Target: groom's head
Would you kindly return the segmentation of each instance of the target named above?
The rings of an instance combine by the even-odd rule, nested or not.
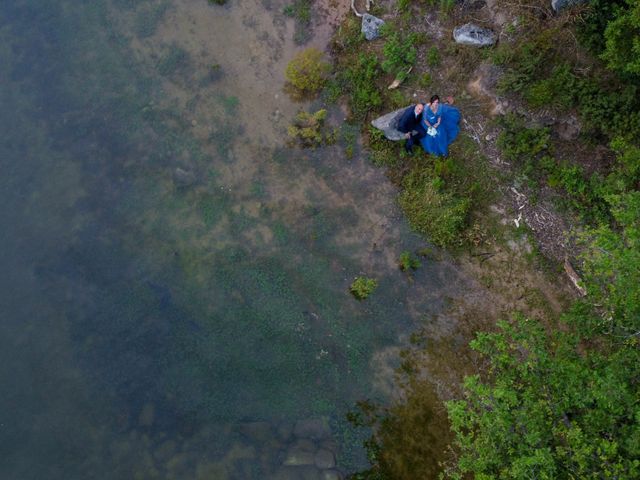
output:
[[[423,104],[421,103],[417,103],[415,107],[414,112],[416,116],[421,114],[424,108]]]

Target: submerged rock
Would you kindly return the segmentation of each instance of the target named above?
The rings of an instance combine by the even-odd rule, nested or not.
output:
[[[321,480],[342,480],[343,478],[342,474],[339,471],[335,470],[325,470],[321,472],[320,477]]]
[[[192,171],[184,170],[179,167],[174,170],[173,177],[174,182],[177,187],[187,187],[193,185],[197,180],[195,175]]]
[[[273,433],[271,425],[267,422],[248,422],[250,423],[241,424],[239,428],[240,432],[250,441],[261,443],[265,443],[273,437]]]
[[[551,0],[551,6],[556,12],[564,8],[580,4],[587,3],[587,0]]]
[[[362,15],[361,32],[364,34],[366,39],[370,41],[380,37],[380,28],[385,22],[381,19],[372,15],[366,13]]]
[[[300,438],[309,438],[317,440],[323,439],[329,437],[331,433],[328,423],[326,419],[320,418],[315,419],[309,419],[299,420],[294,427],[294,434]]]
[[[454,39],[457,43],[462,44],[481,47],[494,45],[496,41],[496,35],[492,30],[469,23],[454,29],[453,34]]]
[[[409,106],[403,108],[389,113],[375,119],[371,122],[372,126],[382,131],[387,139],[394,141],[397,141],[405,139],[405,134],[397,129],[398,122],[402,114]]]
[[[280,467],[270,479],[271,480],[317,480],[322,478],[316,468],[312,466],[290,466],[286,467]]]
[[[318,468],[323,469],[329,469],[335,467],[336,463],[334,454],[330,451],[325,449],[320,449],[315,455],[315,464]]]
[[[292,448],[286,454],[283,464],[285,466],[294,466],[315,465],[315,457],[312,452],[304,451]]]

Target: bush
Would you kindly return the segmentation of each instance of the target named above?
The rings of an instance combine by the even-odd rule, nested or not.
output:
[[[640,2],[631,0],[627,0],[628,5],[626,9],[622,8],[618,10],[616,18],[609,22],[606,27],[604,32],[605,42],[605,49],[601,56],[606,61],[609,68],[623,75],[640,78]]]
[[[574,94],[577,80],[566,63],[554,68],[550,77],[536,81],[527,88],[524,93],[525,98],[532,107],[554,107],[567,108],[571,107],[574,100]]]
[[[344,71],[342,77],[342,84],[345,90],[350,93],[350,104],[352,112],[355,116],[360,117],[364,116],[369,109],[378,107],[382,105],[382,97],[375,83],[380,73],[380,67],[377,59],[374,54],[367,54],[361,53],[355,63]]]
[[[419,167],[413,169],[403,180],[402,184],[403,190],[399,198],[400,205],[414,230],[426,236],[437,245],[442,246],[452,245],[459,240],[459,236],[465,226],[467,216],[471,206],[471,198],[463,197],[456,197],[453,193],[442,191],[430,176],[428,171]],[[435,180],[441,180],[437,176]]]
[[[400,270],[405,271],[410,270],[416,270],[421,267],[421,263],[419,259],[415,257],[412,253],[408,251],[403,251],[400,256],[398,262]]]
[[[324,54],[316,48],[312,47],[301,51],[290,61],[286,68],[285,75],[288,83],[301,93],[308,94],[314,94],[321,90],[327,81],[331,66],[324,59]]]
[[[304,147],[315,147],[325,143],[334,143],[335,139],[335,131],[325,129],[325,121],[327,112],[324,108],[312,114],[307,112],[302,111],[297,114],[292,125],[288,126],[288,133],[291,138],[296,140]]]
[[[524,123],[524,119],[512,114],[508,114],[500,120],[501,125],[504,129],[498,137],[497,144],[507,159],[525,165],[536,159],[540,154],[545,153],[551,149],[551,143],[550,133],[548,128],[527,128]]]
[[[417,52],[415,46],[417,39],[416,34],[412,33],[404,37],[401,36],[399,32],[386,28],[383,33],[387,39],[383,47],[383,53],[385,58],[382,64],[382,68],[385,72],[397,75],[401,72],[405,72],[415,63]]]
[[[356,277],[354,281],[350,287],[350,291],[355,298],[359,300],[364,300],[376,289],[378,284],[376,280],[371,278],[363,277]]]

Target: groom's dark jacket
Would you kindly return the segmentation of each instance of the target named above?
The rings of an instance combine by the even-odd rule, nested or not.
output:
[[[410,133],[414,130],[420,132],[425,130],[421,123],[422,117],[421,113],[416,119],[415,110],[416,105],[413,105],[404,111],[398,122],[398,130],[404,133]]]

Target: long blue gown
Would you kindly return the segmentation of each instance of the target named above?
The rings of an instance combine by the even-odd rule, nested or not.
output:
[[[458,109],[449,105],[439,104],[437,111],[434,113],[429,106],[425,106],[423,113],[423,124],[426,130],[428,127],[424,119],[428,120],[429,124],[434,125],[441,118],[440,124],[436,130],[437,134],[435,136],[425,135],[420,141],[422,146],[426,152],[439,156],[446,156],[448,153],[448,147],[455,139],[459,132],[460,113]]]

